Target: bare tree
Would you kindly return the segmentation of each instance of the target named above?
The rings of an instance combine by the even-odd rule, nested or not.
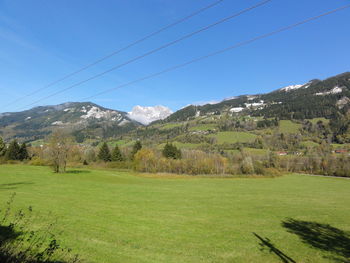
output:
[[[63,172],[63,174],[66,170],[67,160],[68,156],[68,152],[73,143],[73,140],[71,136],[70,136],[65,132],[61,129],[58,129],[52,133],[49,137],[49,145],[48,143],[49,151],[49,159],[51,160],[54,172],[56,173]]]

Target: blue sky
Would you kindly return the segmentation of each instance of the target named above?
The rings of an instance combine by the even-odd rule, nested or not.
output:
[[[93,67],[40,93],[27,98],[5,108],[4,105],[49,83],[147,34],[215,1],[213,0],[75,0],[29,0],[0,0],[0,112],[21,110],[30,103],[132,58],[254,4],[260,1],[246,0],[225,0],[215,7]],[[231,96],[267,92],[292,84],[301,84],[315,78],[321,79],[350,70],[350,8],[340,12],[291,30],[163,75],[92,99],[95,103],[110,108],[128,111],[135,105],[151,106],[156,105],[165,105],[175,110],[189,104],[220,100]],[[310,0],[306,1],[284,0],[274,0],[268,4],[159,52],[85,84],[37,104],[42,105],[55,104],[71,101],[80,101],[84,98],[103,90],[112,88],[124,83],[223,48],[335,8],[348,4],[349,0]]]

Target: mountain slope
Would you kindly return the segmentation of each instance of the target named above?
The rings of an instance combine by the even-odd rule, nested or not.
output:
[[[344,112],[349,109],[350,93],[350,71],[327,79],[323,81],[319,80],[313,80],[306,84],[289,86],[266,94],[247,95],[239,96],[235,98],[226,100],[215,104],[208,104],[200,106],[192,105],[186,107],[174,113],[164,120],[163,123],[172,122],[185,121],[197,117],[202,116],[226,114],[237,114],[258,116],[271,117],[278,117],[282,119],[303,119],[321,117],[331,118],[338,112]]]
[[[53,106],[43,106],[20,112],[0,114],[0,133],[6,140],[17,137],[25,141],[35,140],[42,138],[48,134],[54,129],[60,127],[67,129],[80,138],[93,137],[110,137],[124,133],[139,126],[139,123],[129,118],[125,112],[107,109],[90,102],[71,102]]]
[[[90,102],[73,102],[52,106],[37,107],[23,112],[0,114],[0,135],[6,139],[18,138],[22,141],[31,141],[43,138],[57,127],[62,127],[70,131],[76,138],[79,143],[87,139],[95,139],[119,137],[136,130],[133,137],[138,138],[140,131],[139,127],[150,124],[144,130],[150,135],[158,133],[169,137],[167,130],[158,129],[158,124],[169,124],[179,127],[177,133],[181,133],[182,127],[185,121],[218,115],[225,116],[251,116],[289,120],[294,119],[301,120],[321,117],[331,119],[350,111],[350,73],[348,72],[323,80],[313,80],[305,84],[288,86],[265,94],[245,95],[229,98],[217,103],[212,103],[204,105],[190,105],[171,114],[171,110],[163,106],[149,107],[136,106],[128,113],[104,108]]]

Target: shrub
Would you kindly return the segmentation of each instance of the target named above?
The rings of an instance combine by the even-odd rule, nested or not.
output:
[[[254,172],[254,168],[252,158],[249,156],[244,156],[241,163],[241,172],[244,174],[253,174]]]
[[[135,165],[136,170],[143,172],[156,172],[156,160],[155,155],[153,151],[149,149],[141,149],[134,155],[134,159]]]
[[[265,168],[265,175],[275,177],[280,176],[282,175],[280,171],[278,169],[274,168]]]
[[[43,159],[37,156],[34,156],[28,163],[29,165],[38,166],[46,166],[50,165],[49,161]]]
[[[166,143],[162,152],[162,153],[165,158],[172,159],[181,159],[181,150],[179,149],[174,145],[170,143]]]

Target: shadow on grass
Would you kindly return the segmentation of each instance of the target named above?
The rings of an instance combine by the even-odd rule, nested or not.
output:
[[[331,225],[292,219],[288,219],[282,222],[282,226],[287,229],[288,232],[298,235],[301,240],[305,243],[315,248],[332,253],[334,256],[332,260],[340,262],[350,262],[350,233],[331,226]]]
[[[6,242],[16,239],[20,234],[18,232],[14,231],[12,227],[10,226],[0,226],[0,246]]]
[[[30,185],[34,183],[30,182],[17,182],[15,183],[10,183],[4,184],[0,184],[0,190],[7,190],[16,189],[19,187],[17,186],[26,185]]]
[[[261,250],[268,249],[269,249],[269,252],[274,254],[279,257],[282,262],[287,263],[297,263],[292,258],[288,256],[279,249],[267,238],[266,237],[264,238],[253,232],[253,234],[256,238],[260,240],[260,241],[259,245],[261,246]]]
[[[70,262],[75,263],[79,262],[78,260],[74,261],[51,260],[46,257],[49,253],[55,249],[59,249],[61,246],[53,247],[57,243],[50,243],[49,247],[42,251],[36,254],[32,253],[28,256],[29,249],[24,249],[21,251],[12,250],[12,248],[20,247],[15,242],[22,242],[29,241],[28,236],[25,238],[21,237],[22,233],[14,230],[12,223],[8,226],[4,226],[0,225],[0,262],[3,263],[68,263]],[[42,242],[40,239],[34,239],[27,247],[35,247],[40,248],[39,244]],[[42,253],[43,257],[39,257]]]
[[[87,170],[69,170],[65,172],[68,174],[78,174],[91,173],[91,171]]]

